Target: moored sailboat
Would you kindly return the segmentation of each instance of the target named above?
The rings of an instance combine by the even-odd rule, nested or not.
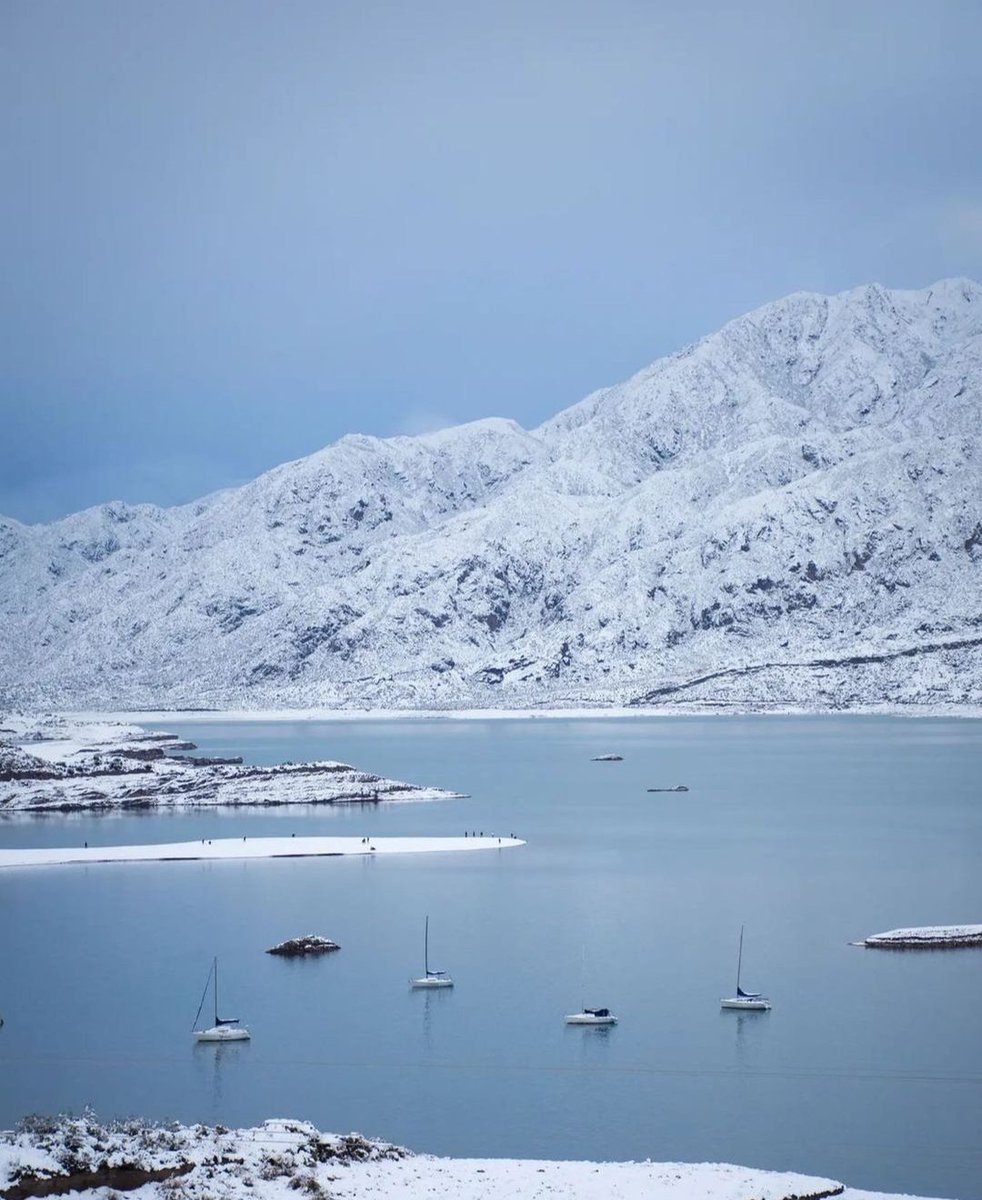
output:
[[[567,1015],[564,1020],[567,1025],[611,1026],[617,1024],[617,1018],[611,1013],[609,1009],[605,1008],[584,1008],[581,1012]]]
[[[220,1042],[249,1040],[251,1035],[248,1029],[240,1025],[239,1018],[220,1018],[218,1011],[218,969],[216,956],[213,961],[202,996],[201,1002],[192,1027],[196,1040],[200,1042]],[[195,1029],[208,993],[209,985],[213,987],[214,1015],[214,1025],[207,1029]]]
[[[617,1019],[607,1007],[589,1007],[585,1006],[578,1012],[566,1015],[565,1020],[566,1025],[605,1026],[611,1026],[617,1024]],[[586,994],[587,958],[587,948],[585,942],[582,947],[581,968],[581,995]]]
[[[759,993],[745,991],[741,986],[742,952],[744,932],[744,926],[741,925],[738,960],[736,996],[721,999],[720,1003],[721,1009],[735,1009],[747,1011],[770,1011],[771,1005],[767,997]]]
[[[409,980],[412,989],[433,988],[450,988],[454,986],[453,980],[445,970],[433,970],[429,967],[428,954],[428,914],[425,919],[424,932],[424,976]]]

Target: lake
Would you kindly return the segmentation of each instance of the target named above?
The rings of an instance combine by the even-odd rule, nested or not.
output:
[[[527,846],[499,852],[232,863],[135,864],[12,870],[0,873],[0,1124],[28,1113],[94,1107],[101,1116],[132,1114],[242,1126],[275,1116],[305,1117],[327,1131],[359,1130],[438,1155],[721,1161],[834,1176],[856,1187],[982,1200],[982,950],[898,953],[854,948],[849,941],[898,926],[982,921],[982,722],[940,719],[771,717],[659,719],[172,723],[209,754],[243,754],[248,763],[334,757],[382,774],[469,792],[469,799],[396,805],[88,817],[4,818],[2,845],[110,844],[258,834],[458,835],[466,830],[526,837]],[[250,1025],[251,1043],[196,1046],[190,1030],[213,955],[219,955],[223,1007]],[[771,1013],[720,1012],[719,997],[733,993],[740,925],[746,925],[742,984],[772,997]],[[313,961],[283,961],[263,951],[283,938],[313,932],[337,939],[342,951]],[[453,972],[453,991],[410,992],[407,979],[421,971],[425,915],[429,914],[431,962]],[[565,1027],[562,1017],[586,1004],[608,1005],[621,1019],[612,1030]],[[623,754],[623,762],[590,762],[601,753]],[[688,793],[648,793],[683,782]]]

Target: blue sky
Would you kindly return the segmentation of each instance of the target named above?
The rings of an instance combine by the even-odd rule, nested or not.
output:
[[[916,288],[948,275],[982,276],[982,6],[972,2],[707,3],[317,0],[167,0],[7,0],[0,9],[0,237],[0,412],[4,446],[0,513],[33,522],[113,499],[175,504],[241,481],[349,433],[408,434],[494,414],[531,425],[755,306],[798,289],[833,291],[870,281]]]

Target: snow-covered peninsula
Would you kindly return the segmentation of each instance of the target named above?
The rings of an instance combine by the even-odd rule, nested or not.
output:
[[[556,1196],[587,1200],[819,1200],[836,1195],[846,1200],[900,1200],[877,1193],[854,1191],[833,1180],[788,1172],[768,1171],[723,1164],[629,1163],[434,1158],[361,1136],[324,1134],[306,1122],[272,1119],[253,1129],[232,1130],[202,1126],[158,1126],[132,1121],[102,1125],[92,1116],[48,1120],[33,1118],[18,1131],[0,1137],[0,1197],[10,1200],[65,1192],[82,1195],[107,1195],[106,1188],[124,1189],[136,1200],[178,1196],[191,1200],[210,1200],[219,1195],[229,1200],[286,1200],[298,1195],[353,1200],[375,1200],[396,1195],[404,1200],[432,1200],[434,1194],[464,1200],[555,1200]]]
[[[307,458],[278,467],[246,485],[173,509],[110,503],[41,527],[0,519],[0,703],[34,709],[263,708],[395,709],[644,707],[828,709],[885,706],[918,712],[979,711],[982,693],[982,286],[951,279],[917,292],[867,286],[834,296],[796,294],[757,310],[617,385],[597,392],[532,431],[495,418],[418,437],[347,437]]]
[[[934,949],[982,946],[982,924],[964,924],[960,925],[931,926],[900,928],[866,937],[862,944],[869,948],[898,949]]]
[[[301,836],[281,837],[244,837],[205,839],[189,842],[134,845],[85,846],[0,849],[0,868],[109,863],[211,861],[235,861],[277,858],[332,857],[351,855],[383,856],[393,854],[446,853],[509,848],[525,844],[522,840],[509,836],[481,836],[469,837],[397,837],[375,838]]]
[[[0,812],[90,811],[168,807],[220,807],[363,803],[434,800],[456,798],[460,793],[381,777],[335,761],[256,766],[189,755],[194,745],[165,732],[150,731],[140,726],[62,717],[31,718],[13,714],[0,715]]]

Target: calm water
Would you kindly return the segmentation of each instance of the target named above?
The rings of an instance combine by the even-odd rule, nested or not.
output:
[[[982,722],[941,720],[675,718],[656,721],[551,721],[179,724],[205,750],[265,762],[332,756],[390,775],[471,792],[469,800],[358,809],[0,821],[3,845],[90,844],[268,833],[425,834],[518,833],[529,845],[498,853],[216,864],[116,865],[5,871],[0,880],[0,1123],[29,1112],[74,1109],[240,1124],[297,1115],[332,1130],[358,1129],[437,1154],[724,1161],[832,1175],[860,1187],[982,1199],[982,951],[891,954],[848,947],[848,940],[900,925],[982,921]],[[225,1008],[249,1021],[251,1044],[196,1047],[189,1032],[213,953],[220,956]],[[720,1013],[717,998],[733,991],[739,925],[747,923],[743,983],[771,994],[770,1014]],[[287,962],[262,953],[273,942],[310,931],[335,937],[343,951],[319,961]],[[410,993],[406,980],[421,967],[423,919],[430,913],[432,959],[456,977],[452,993]],[[585,1003],[609,1005],[622,1019],[612,1031],[566,1028],[562,1016]],[[688,783],[688,794],[647,794],[646,787]],[[622,763],[590,763],[604,751],[624,754]]]

